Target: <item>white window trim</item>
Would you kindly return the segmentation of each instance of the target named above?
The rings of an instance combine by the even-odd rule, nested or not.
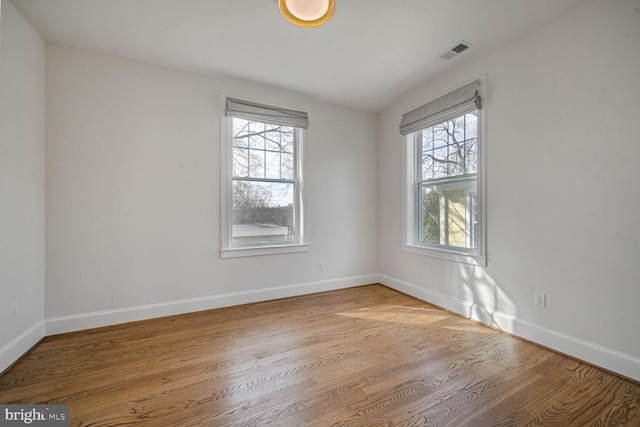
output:
[[[306,166],[306,156],[307,132],[302,130],[303,140],[297,143],[296,194],[296,202],[298,206],[296,217],[298,235],[295,241],[249,245],[235,245],[231,242],[232,224],[232,180],[231,173],[233,169],[231,151],[232,139],[230,135],[232,117],[227,117],[223,112],[221,120],[221,241],[220,258],[231,258],[308,252],[310,249],[308,235],[305,182],[304,178]],[[226,96],[222,96],[222,104],[221,111],[225,111]]]
[[[478,109],[478,160],[477,183],[477,195],[479,206],[478,210],[479,246],[476,253],[470,253],[447,246],[439,247],[426,246],[417,242],[417,231],[419,227],[419,219],[417,215],[416,204],[417,200],[416,175],[417,149],[415,141],[415,132],[406,136],[401,136],[403,149],[403,191],[403,228],[404,232],[402,248],[402,252],[440,259],[479,266],[487,266],[486,205],[486,157],[485,112],[486,108],[483,104],[483,108]],[[485,105],[484,86],[484,79],[480,79],[480,95]]]
[[[308,244],[290,244],[288,245],[280,245],[256,247],[244,248],[233,248],[221,249],[220,254],[220,258],[231,258],[244,257],[257,256],[281,254],[308,252],[310,248]]]

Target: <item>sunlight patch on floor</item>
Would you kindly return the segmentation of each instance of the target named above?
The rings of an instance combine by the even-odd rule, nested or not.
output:
[[[442,328],[453,330],[463,331],[470,332],[478,333],[495,335],[496,334],[500,334],[500,332],[491,328],[482,325],[476,324],[469,322],[460,322],[459,324],[450,326],[445,326]]]
[[[451,317],[452,315],[442,310],[434,309],[427,309],[394,305],[380,305],[346,312],[338,313],[338,315],[343,316],[373,320],[388,322],[407,324],[431,324]]]

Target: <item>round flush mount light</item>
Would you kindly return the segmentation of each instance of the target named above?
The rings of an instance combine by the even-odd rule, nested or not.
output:
[[[279,8],[282,14],[287,20],[296,25],[303,27],[314,27],[319,26],[327,22],[333,14],[335,7],[334,0],[278,0]]]

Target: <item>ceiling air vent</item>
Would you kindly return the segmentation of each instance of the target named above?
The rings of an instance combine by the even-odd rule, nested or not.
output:
[[[463,41],[461,41],[461,42],[444,52],[439,55],[440,58],[447,60],[449,60],[468,49],[469,48],[469,44]]]

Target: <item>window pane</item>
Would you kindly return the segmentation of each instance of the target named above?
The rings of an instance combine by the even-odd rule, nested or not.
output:
[[[420,192],[421,196],[421,223],[419,241],[427,243],[436,244],[440,244],[440,237],[441,233],[440,228],[440,195],[430,187],[422,187]]]
[[[433,185],[426,183],[420,183],[420,222],[419,241],[428,244],[439,244],[453,247],[468,248],[475,248],[477,241],[477,181],[474,177],[470,179],[458,180],[449,180]]]
[[[281,130],[281,151],[288,153],[293,154],[294,150],[294,129],[290,127],[283,127]]]
[[[270,124],[266,123],[264,124],[266,132],[274,132],[279,133],[280,131],[280,129],[287,127],[285,126],[284,126],[276,124]]]
[[[471,139],[477,137],[477,111],[475,111],[465,115],[465,135],[466,139]]]
[[[234,180],[233,186],[232,237],[233,242],[264,242],[290,240],[295,239],[294,224],[294,183],[272,183]]]
[[[447,146],[437,149],[433,151],[434,167],[434,178],[442,178],[448,176],[447,165]]]
[[[294,157],[293,153],[283,153],[281,156],[281,168],[282,166],[281,175],[281,179],[294,179],[295,177]]]
[[[449,151],[447,161],[448,172],[448,176],[460,175],[464,173],[464,159],[461,155],[464,147],[463,143],[459,148],[454,144],[449,147]]]
[[[264,150],[265,146],[265,124],[256,122],[250,122],[249,130],[250,128],[249,134],[250,148],[255,149]]]
[[[259,150],[249,150],[249,177],[254,178],[265,178],[265,151]]]
[[[235,139],[234,137],[233,144],[234,148],[248,148],[248,138],[244,137],[236,137]]]
[[[248,177],[249,173],[249,150],[242,148],[233,148],[233,177]]]
[[[422,150],[425,151],[430,149],[433,148],[433,128],[430,128],[422,130]]]
[[[466,142],[466,146],[465,167],[466,173],[473,173],[477,172],[477,139],[473,139]]]
[[[437,148],[446,146],[448,143],[448,128],[446,123],[442,123],[433,127],[434,135],[434,147]]]
[[[281,147],[279,139],[280,135],[279,133],[275,133],[271,132],[266,135],[265,146],[266,151],[275,152],[279,152],[281,151]]]
[[[281,179],[281,157],[280,152],[266,151],[266,178],[275,179]]]
[[[465,139],[465,123],[464,116],[460,116],[450,121],[450,126],[452,137],[452,142],[462,143]]]
[[[432,179],[434,175],[434,171],[433,152],[429,151],[423,155],[422,166],[422,179],[425,180]]]
[[[233,118],[233,135],[234,139],[237,138],[246,138],[248,131],[249,122],[246,120],[237,118]]]
[[[460,188],[451,188],[445,192],[446,202],[444,206],[446,214],[446,220],[444,228],[446,232],[445,241],[448,246],[466,247],[466,202],[464,189]]]
[[[281,128],[280,126],[272,125],[267,125],[266,138],[266,144],[265,149],[271,151],[281,151],[281,138],[282,140]]]
[[[467,174],[477,173],[477,112],[471,112],[420,131],[417,138],[421,155],[420,169],[417,174],[421,180],[439,179]]]

